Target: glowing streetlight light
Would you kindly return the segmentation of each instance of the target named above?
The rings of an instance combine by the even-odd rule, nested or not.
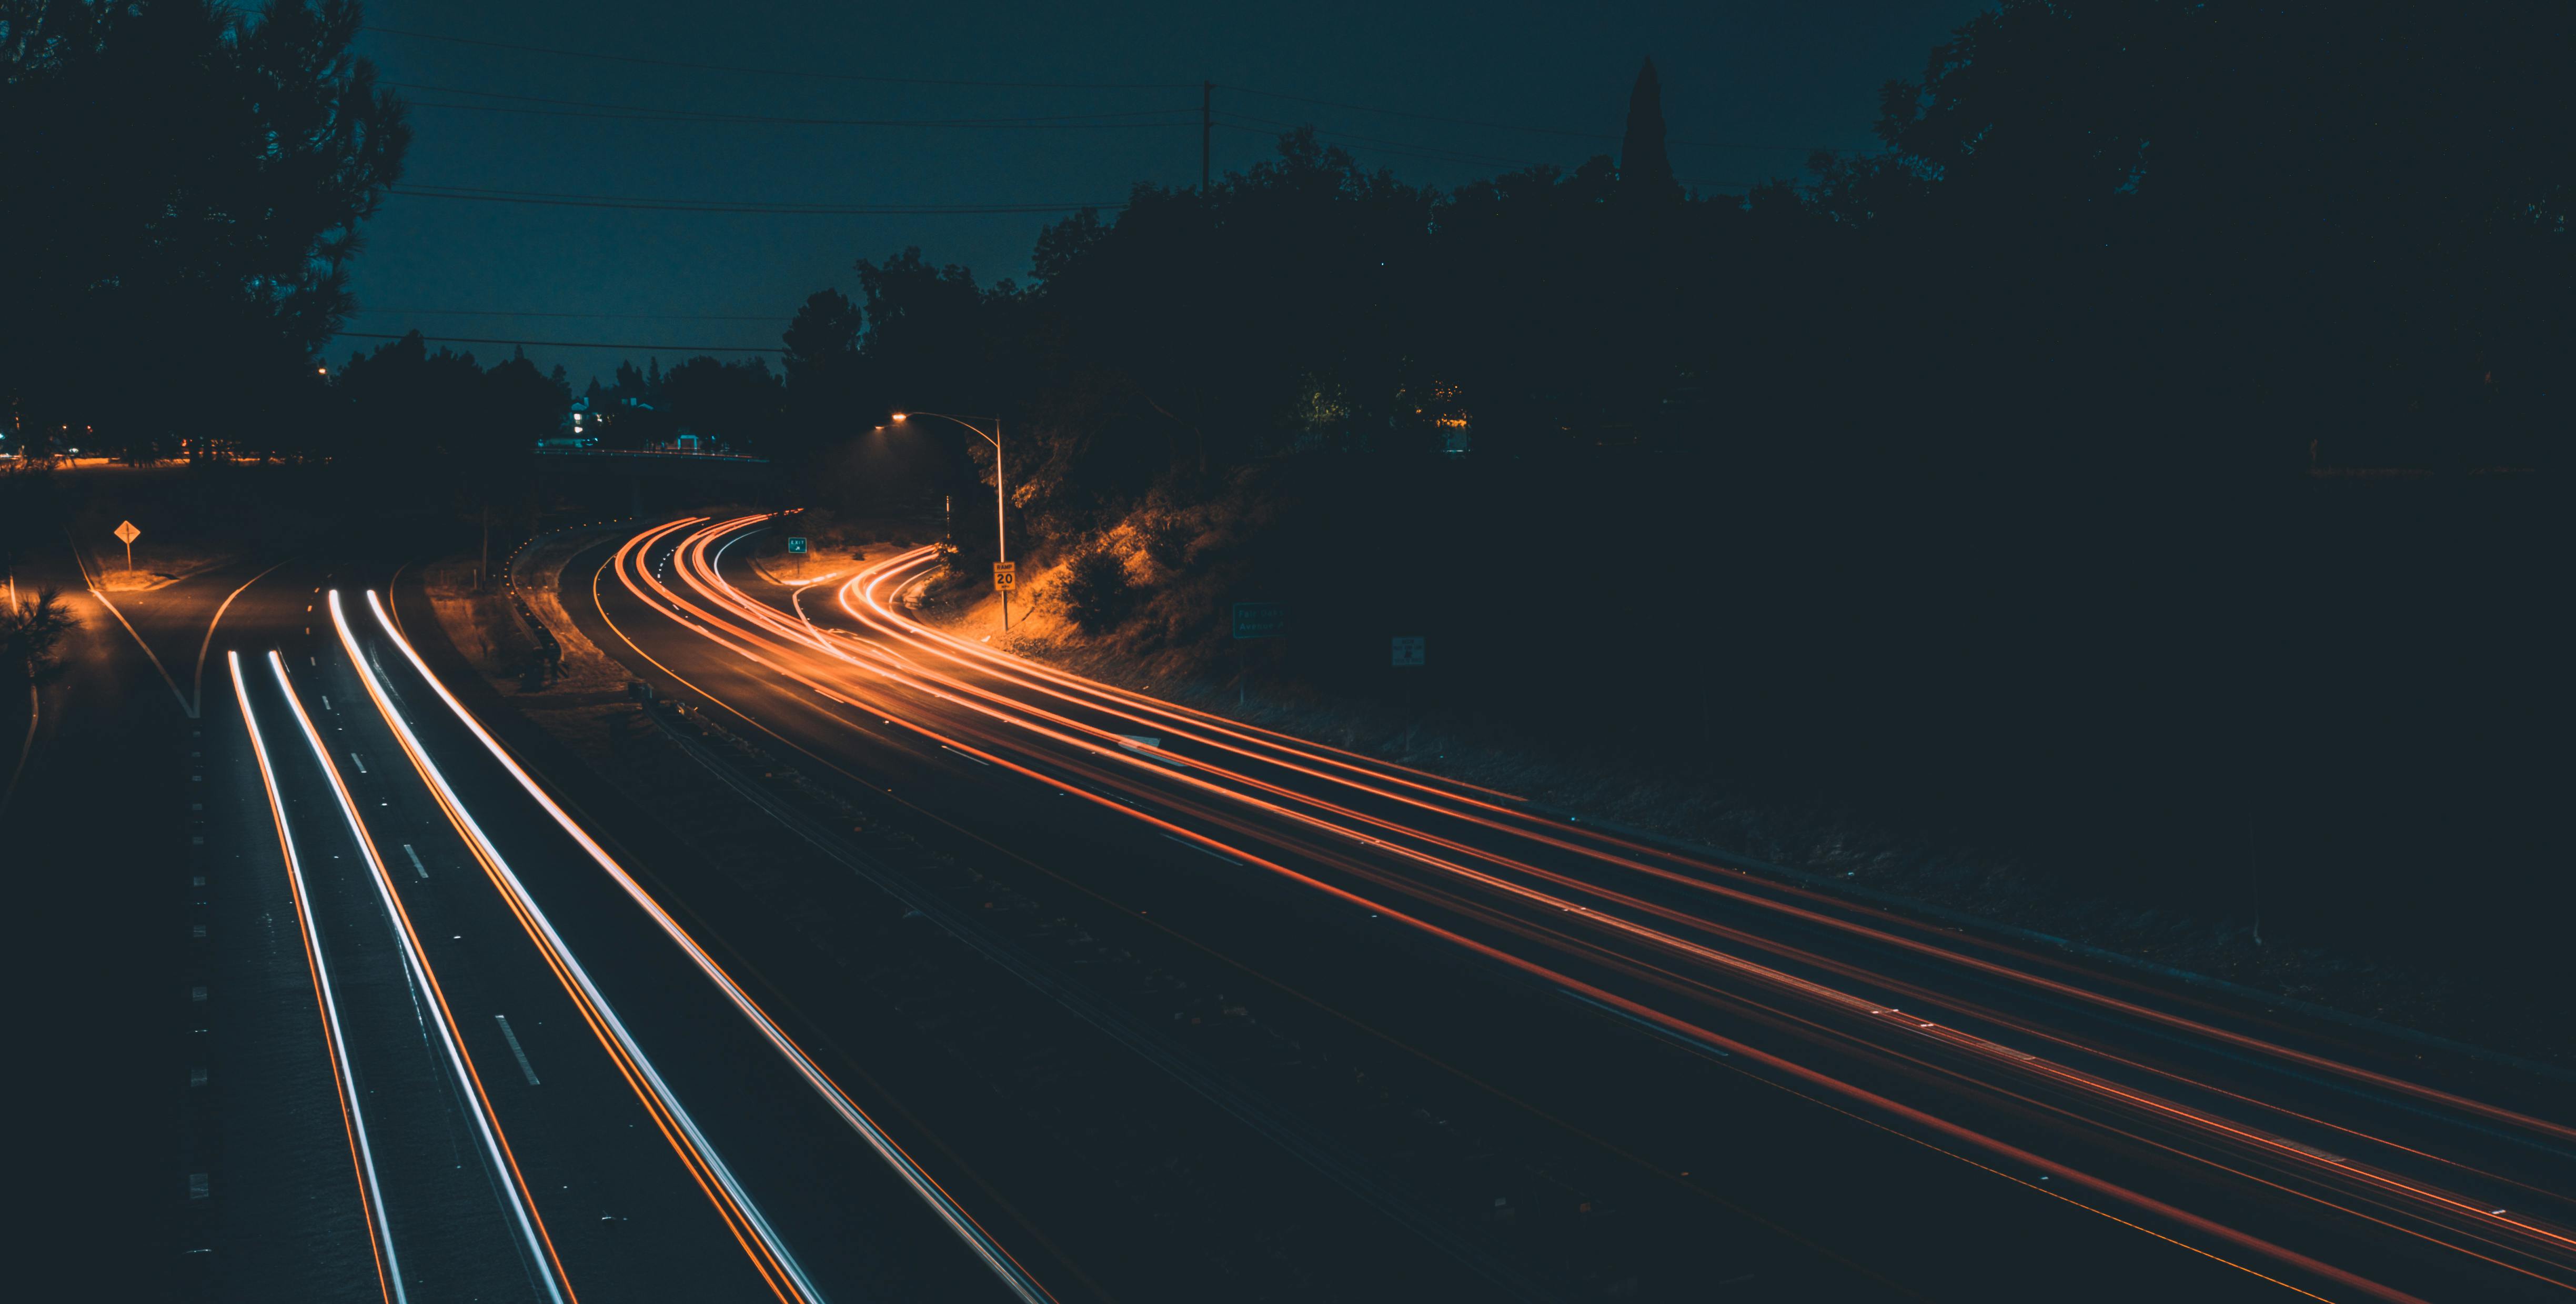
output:
[[[992,432],[988,433],[967,420],[948,414],[923,412],[916,414],[947,420],[966,428],[993,446],[995,453],[997,556],[996,578],[998,587],[1002,565],[1008,563],[1005,521],[1006,501],[1002,444],[999,438],[1000,418],[991,418]],[[1007,632],[1009,617],[1008,609],[1010,590],[1003,587],[1000,591],[1002,604],[1002,629]],[[905,423],[910,413],[892,412],[889,420],[894,423]]]

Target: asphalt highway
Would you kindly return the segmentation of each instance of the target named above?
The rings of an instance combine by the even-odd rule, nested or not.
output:
[[[749,1299],[1865,1298],[2548,1299],[2576,1290],[2576,1140],[2566,1082],[2415,1039],[1926,920],[1477,787],[1080,679],[927,627],[903,600],[938,562],[926,549],[810,584],[777,584],[747,560],[765,517],[618,529],[560,572],[578,631],[684,711],[619,717],[680,773],[688,801],[655,810],[550,740],[465,665],[393,559],[312,558],[239,566],[148,593],[97,596],[77,667],[40,718],[19,803],[66,800],[55,766],[95,731],[121,697],[180,758],[99,846],[156,845],[185,804],[187,1182],[175,1198],[195,1282],[216,1298]]]
[[[565,570],[564,599],[593,641],[669,692],[701,703],[855,789],[884,791],[992,849],[1098,896],[1480,1080],[1599,1144],[1717,1204],[1758,1211],[1793,1250],[1748,1251],[1764,1274],[1795,1277],[1801,1251],[1892,1290],[1949,1298],[2093,1294],[2391,1300],[2553,1298],[2576,1286],[2576,1140],[2560,1085],[2462,1063],[2420,1044],[2076,963],[2066,956],[1948,929],[1531,808],[1519,799],[1160,703],[1048,670],[922,626],[896,598],[937,559],[926,550],[825,585],[775,585],[749,566],[742,542],[766,521],[675,521]],[[1560,1013],[1514,1033],[1475,1012],[1497,988]],[[1344,935],[1364,937],[1372,982],[1401,971],[1410,991],[1353,983]],[[1641,1061],[1638,1042],[1680,1053]]]
[[[657,920],[603,877],[592,857],[458,717],[353,583],[394,579],[389,565],[298,561],[120,605],[114,636],[152,651],[150,688],[196,710],[196,944],[207,953],[196,999],[212,1009],[192,1078],[226,1142],[196,1198],[212,1208],[200,1282],[215,1298],[424,1300],[1017,1298],[782,1058]],[[194,692],[200,647],[205,651],[202,705]]]

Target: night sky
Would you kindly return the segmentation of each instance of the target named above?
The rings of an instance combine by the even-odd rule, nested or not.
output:
[[[1242,169],[1267,156],[1281,127],[1309,122],[1370,166],[1444,187],[1534,161],[1569,165],[1615,148],[1639,58],[1658,62],[1677,176],[1706,194],[1802,172],[1807,149],[1867,147],[1880,83],[1919,76],[1928,49],[1982,6],[1974,0],[1860,0],[1821,6],[1733,4],[1135,4],[1105,15],[1098,6],[600,3],[521,4],[373,0],[358,47],[416,108],[404,186],[714,204],[1001,207],[1119,202],[1133,181],[1195,185],[1199,168],[1198,81],[1218,84],[1214,169]],[[983,281],[1025,276],[1035,232],[1059,213],[813,214],[679,212],[396,195],[387,197],[352,276],[360,308],[349,331],[694,346],[775,346],[786,316],[816,288],[858,289],[850,263],[919,245],[931,261],[969,264]],[[1077,126],[798,125],[739,121],[619,121],[603,105],[691,113],[839,119],[1022,119],[1106,114]],[[575,388],[648,351],[530,347],[539,366],[566,365]],[[714,71],[461,44],[398,31],[658,61],[819,74]],[[1408,118],[1276,96],[1574,132],[1594,139]],[[342,339],[327,350],[332,366],[374,341]],[[490,362],[509,345],[457,345]],[[850,77],[1021,85],[871,83]],[[661,351],[665,368],[695,350]]]

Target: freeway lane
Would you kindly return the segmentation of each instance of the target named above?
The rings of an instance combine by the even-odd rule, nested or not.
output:
[[[1110,718],[1090,722],[1094,741],[1110,741],[1112,729],[1169,728],[1237,768],[1194,761],[1174,746],[1126,747],[1162,763],[1187,764],[1220,781],[1240,781],[1263,796],[1296,797],[1276,779],[1323,778],[1397,808],[1374,813],[1310,799],[1313,808],[1343,817],[1362,840],[1415,838],[1405,854],[1459,873],[1462,867],[1437,858],[1453,853],[1673,923],[1706,927],[1729,942],[1791,963],[1779,969],[1755,968],[1652,933],[1655,940],[1795,991],[1816,992],[1813,978],[1845,982],[1872,1016],[1913,1028],[1931,1027],[1886,1008],[1901,1003],[1964,1016],[2038,1047],[2053,1059],[2089,1060],[2084,1084],[2100,1087],[2100,1074],[2135,1076],[2123,1094],[2157,1090],[2197,1094],[2203,1112],[2228,1091],[2203,1079],[2230,1070],[2229,1058],[2260,1054],[2297,1077],[2329,1079],[2357,1093],[2370,1130],[2274,1109],[2268,1150],[2316,1158],[2315,1146],[2379,1145],[2381,1162],[2419,1169],[2419,1184],[2461,1179],[2478,1189],[2469,1203],[2490,1219],[2496,1199],[2516,1200],[2538,1187],[2547,1207],[2549,1172],[2520,1150],[2504,1149],[2498,1171],[2478,1171],[2427,1150],[2441,1146],[2445,1125],[2420,1110],[2429,1104],[2458,1122],[2503,1126],[2538,1141],[2535,1152],[2563,1157],[2569,1129],[2512,1109],[2407,1082],[2402,1075],[2373,1069],[2348,1038],[2319,1052],[2311,1038],[2273,1023],[2230,1027],[2232,1013],[2195,1001],[2177,1007],[2121,982],[2106,994],[2047,973],[2071,968],[2047,956],[2006,955],[2036,965],[2026,970],[1966,952],[1944,934],[1875,911],[1872,918],[1810,892],[1760,891],[1709,879],[1713,867],[1630,841],[1533,817],[1486,792],[1445,792],[1414,777],[1351,765],[1324,749],[1284,747],[1235,727],[1051,674],[957,640],[927,637],[872,596],[904,571],[900,567],[844,585],[841,606],[873,631],[953,664],[996,669],[1013,687],[1036,690],[1053,702],[1082,702]],[[1558,872],[1455,839],[1504,834],[1640,876],[1626,885]],[[2060,1031],[2069,1018],[2166,1036],[2189,1070],[2143,1063]],[[1866,966],[1841,962],[1772,935],[1827,929],[1827,940],[1871,948]],[[2555,1249],[2567,1243],[2548,1215],[2529,1207],[2501,1224]],[[1705,906],[1754,906],[1764,932],[1714,926]],[[1389,820],[1388,815],[1456,821],[1455,837],[1443,837]],[[2015,1064],[2038,1062],[2013,1048],[1986,1041],[1977,1048]],[[1263,766],[1290,772],[1265,783],[1249,772]],[[1963,975],[1982,1006],[1954,995]],[[2472,1236],[2499,1230],[2482,1218],[2471,1222]],[[1557,908],[1591,915],[1590,907],[1555,900]],[[1938,1030],[1955,1043],[1960,1032],[1954,1019]],[[2053,1065],[2048,1072],[2062,1083],[2074,1079]],[[2237,1095],[2236,1102],[2262,1109],[2266,1103]]]
[[[1160,731],[1234,746],[1220,771],[1182,747],[1119,748],[1142,705],[988,661],[970,644],[923,652],[921,633],[870,604],[855,582],[847,622],[866,642],[828,648],[808,642],[787,595],[740,575],[734,581],[772,600],[767,619],[712,573],[724,530],[676,550],[660,545],[629,571],[628,627],[687,629],[640,610],[656,603],[738,645],[707,672],[750,651],[808,686],[873,706],[874,723],[852,711],[836,748],[924,723],[956,762],[1029,763],[1035,775],[1172,815],[1178,835],[1275,856],[1367,891],[1408,893],[1412,907],[1507,950],[1540,945],[1563,975],[1586,974],[1611,1001],[1673,1029],[1681,1009],[1800,1048],[1788,1070],[1833,1066],[1828,1080],[1890,1119],[2059,1182],[2094,1185],[2083,1195],[2215,1252],[2258,1258],[2333,1294],[2371,1293],[2377,1273],[2437,1298],[2469,1280],[2497,1290],[2550,1290],[2564,1272],[2564,1137],[2554,1124],[2344,1066],[2251,1013],[2194,1011],[2028,957],[1978,955],[1964,942],[1905,936],[1840,904],[1741,891],[1721,869],[1587,834],[1571,839],[1474,812],[1455,789],[1388,794],[1404,779],[1375,766],[1362,793],[1316,748],[1243,757],[1244,735],[1214,736],[1211,723],[1162,715]],[[915,654],[902,663],[879,660],[865,643]],[[2039,1154],[2083,1155],[2081,1166],[2049,1166]],[[922,749],[934,773],[967,769]],[[656,650],[687,656],[670,638],[646,633]],[[681,582],[659,590],[652,575],[674,571]],[[2282,1240],[2333,1248],[2311,1257]]]
[[[1745,1220],[1711,1208],[1711,1202],[1795,1209],[1807,1231],[1828,1235],[1907,1279],[2037,1283],[2058,1275],[2052,1256],[1998,1262],[1955,1233],[1998,1215],[2046,1236],[2049,1245],[2079,1254],[2099,1240],[2101,1230],[2080,1216],[2071,1220],[2044,1195],[2022,1208],[1918,1206],[1908,1176],[1923,1160],[1905,1149],[1869,1151],[1862,1181],[1843,1162],[1852,1140],[1832,1124],[1835,1154],[1820,1165],[1813,1117],[1782,1118],[1776,1101],[1743,1097],[1739,1084],[1682,1075],[1668,1113],[1644,1108],[1638,1085],[1660,1092],[1673,1071],[1642,1064],[1627,1072],[1641,1052],[1586,1026],[1571,1045],[1540,1036],[1525,1001],[1497,1001],[1490,986],[1465,986],[1422,956],[1388,956],[1375,938],[1348,945],[1348,919],[1315,918],[1302,894],[1262,894],[1262,883],[1231,881],[1214,890],[1205,854],[1120,820],[1093,820],[1056,785],[995,793],[993,763],[946,744],[907,745],[888,721],[845,711],[801,684],[788,684],[674,625],[668,638],[644,625],[642,636],[718,702],[749,706],[782,742],[900,784],[906,799],[927,815],[944,810],[973,823],[974,836],[959,839],[969,854],[1007,853],[1044,875],[1052,864],[1080,877],[1072,886],[1133,919],[1151,913],[1129,940],[1210,939],[1208,955],[1291,1000],[1309,1001],[1335,1019],[1364,1010],[1380,1027],[1353,1025],[1370,1037],[1398,1028],[1398,1047],[1484,1067],[1464,1074],[1444,1067],[1435,1090],[1479,1090],[1546,1128],[1569,1116],[1620,1139],[1608,1152],[1686,1189],[1676,1201],[1632,1188],[1627,1217],[1660,1230],[1627,1247],[1628,1266],[1675,1283],[1754,1276],[1794,1286],[1824,1273],[1838,1297],[1863,1294],[1838,1255],[1746,1236]],[[2197,1270],[2188,1262],[2158,1267],[2152,1254],[2132,1266],[2143,1282]],[[1492,1092],[1483,1077],[1501,1078],[1542,1105]],[[1691,1178],[1691,1164],[1721,1158],[1725,1169]],[[1756,1127],[1731,1112],[1747,1105],[1765,1111]],[[603,587],[603,612],[623,609],[611,583]],[[1262,970],[1297,975],[1293,984],[1271,983]],[[1549,1163],[1582,1164],[1587,1155],[1559,1153]],[[617,636],[603,625],[591,637],[613,647]],[[1575,1065],[1601,1068],[1602,1077],[1568,1072]],[[1545,1105],[1566,1102],[1553,1119]]]
[[[744,1213],[769,1228],[788,1274],[820,1283],[819,1296],[978,1298],[1010,1294],[982,1267],[943,1238],[936,1214],[896,1181],[755,1026],[636,899],[603,875],[588,850],[547,814],[451,709],[421,667],[386,633],[372,600],[349,627],[388,708],[398,714],[497,856],[511,867],[510,886],[523,892],[533,931],[559,942],[619,1033],[602,1045],[633,1045],[688,1117],[677,1128],[702,1141],[728,1175],[709,1174],[712,1183],[744,1190],[758,1202]]]
[[[331,584],[355,571],[388,577],[390,567],[295,562],[245,591],[218,628],[205,720],[217,775],[206,796],[215,949],[227,1047],[213,1077],[228,1138],[212,1290],[225,1298],[660,1298],[719,1299],[986,1298],[991,1281],[914,1223],[919,1210],[860,1160],[800,1096],[750,1046],[726,1040],[738,1022],[690,1004],[703,987],[656,966],[665,947],[621,901],[603,918],[555,930],[505,892],[501,864],[539,878],[563,838],[524,795],[463,774],[444,792],[391,719],[417,684],[388,682],[382,704],[330,618]],[[298,846],[322,967],[307,963],[294,887],[245,721],[255,718],[267,743],[285,827]],[[379,677],[410,670],[373,640],[363,647]],[[786,1237],[762,1237],[765,1209],[791,1205]],[[237,706],[226,657],[237,652],[250,673]],[[477,750],[434,763],[491,763]],[[621,961],[620,944],[655,963]]]
[[[318,611],[326,574],[316,566],[244,620],[239,607],[220,629],[259,671],[251,699],[277,767],[289,823],[302,847],[325,954],[341,979],[340,1023],[348,1032],[390,1236],[410,1290],[427,1297],[566,1298],[582,1287],[636,1294],[679,1282],[700,1298],[772,1297],[583,1026],[583,1019],[476,868],[468,847],[408,766]],[[268,1207],[241,1211],[230,1230],[246,1250],[275,1234],[262,1214],[318,1200],[362,1202],[345,1150],[335,1167],[263,1172],[247,1185]],[[296,692],[386,871],[378,881],[283,693],[258,660],[260,643],[286,646]],[[220,1278],[226,1295],[276,1298],[283,1249],[260,1248]],[[283,878],[276,831],[267,831],[268,855],[236,872]],[[423,965],[414,972],[399,956],[402,938],[417,938]],[[240,729],[220,698],[209,698],[209,720]],[[247,1152],[268,1138],[243,1132],[236,1147]],[[313,1295],[352,1297],[346,1280]],[[316,996],[302,998],[309,1028]],[[296,1076],[268,1064],[271,1079]],[[326,1051],[318,1036],[297,1044]]]
[[[396,1299],[449,1294],[562,1301],[560,1274],[477,1076],[458,1044],[450,1009],[411,925],[390,907],[375,850],[332,759],[276,653],[250,663],[268,681],[254,694],[239,656],[228,657],[238,703],[261,759],[315,979],[334,1075],[340,1079],[357,1195],[374,1230],[381,1292]]]

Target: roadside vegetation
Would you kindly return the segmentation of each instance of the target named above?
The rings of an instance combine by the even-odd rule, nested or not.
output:
[[[0,664],[30,680],[51,668],[56,652],[77,622],[62,600],[59,591],[51,587],[24,593],[11,592],[6,601],[0,601]]]
[[[915,249],[856,267],[859,295],[815,294],[791,332],[787,402],[892,412],[909,407],[1002,417],[1020,646],[1129,682],[1230,703],[1247,674],[1252,697],[1314,710],[1326,734],[1497,740],[1498,764],[1591,763],[1667,812],[1730,810],[1719,843],[1838,864],[1841,829],[1907,888],[2139,950],[2194,950],[2206,968],[2261,970],[2283,949],[2324,948],[2373,973],[2438,974],[2456,990],[2564,976],[2548,920],[2576,904],[2535,705],[2552,675],[2538,596],[2564,586],[2548,479],[2558,473],[2556,398],[2576,382],[2576,336],[2542,305],[2576,294],[2567,222],[2572,127],[2535,96],[2568,70],[2531,53],[2572,36],[2564,9],[2007,3],[1961,27],[1914,82],[1887,87],[1876,150],[1820,158],[1809,183],[1680,187],[1635,134],[1621,156],[1440,190],[1361,167],[1316,137],[1292,134],[1273,160],[1203,191],[1141,186],[1116,216],[1084,213],[1048,229],[1032,257],[1036,283],[984,282]],[[847,458],[904,440],[943,449],[958,549],[932,605],[978,633],[993,632],[992,454],[980,440],[917,421],[850,441]],[[1229,637],[1227,608],[1240,600],[1286,603],[1290,633],[1247,647]],[[2430,977],[2364,982],[2346,1003],[2396,1009]],[[1427,637],[1429,663],[1393,669],[1389,640]],[[2376,95],[2368,116],[2327,111],[2354,86]],[[2501,125],[2459,153],[2462,116]]]

